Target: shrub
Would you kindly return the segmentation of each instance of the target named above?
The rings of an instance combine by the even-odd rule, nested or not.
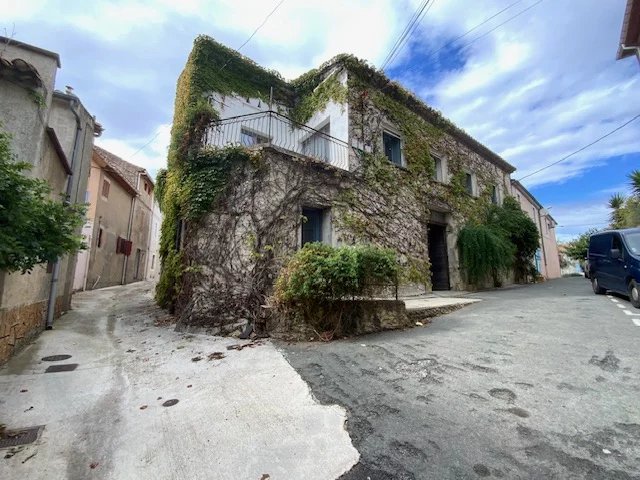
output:
[[[487,225],[467,225],[461,231],[458,238],[458,245],[460,252],[460,264],[468,283],[475,285],[480,285],[491,278],[497,284],[499,273],[507,272],[513,264],[515,247],[505,238]]]
[[[391,250],[369,246],[353,246],[333,247],[320,243],[309,243],[296,253],[282,270],[276,282],[274,296],[276,304],[290,306],[303,303],[329,302],[352,297],[370,296],[377,286],[394,284],[397,278],[398,270],[395,252]]]

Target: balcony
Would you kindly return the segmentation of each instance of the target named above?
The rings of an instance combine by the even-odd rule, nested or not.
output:
[[[342,169],[349,170],[351,148],[347,143],[329,135],[328,127],[318,130],[296,122],[283,115],[272,110],[222,119],[214,123],[207,132],[205,141],[207,145],[218,147],[237,145],[249,147],[256,146],[274,146],[298,155],[316,159]]]

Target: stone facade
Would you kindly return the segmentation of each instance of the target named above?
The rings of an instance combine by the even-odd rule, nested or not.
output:
[[[179,240],[181,258],[185,265],[176,309],[183,325],[207,328],[212,333],[228,333],[249,321],[261,319],[269,308],[264,308],[281,266],[301,245],[305,209],[313,209],[322,219],[322,241],[333,245],[367,243],[395,249],[407,273],[401,294],[415,294],[437,289],[467,289],[459,267],[457,236],[464,223],[490,202],[500,204],[510,189],[510,174],[516,169],[417,99],[366,65],[344,56],[311,73],[300,83],[292,84],[290,95],[281,95],[276,105],[266,104],[264,91],[254,98],[204,88],[205,96],[221,118],[204,140],[214,147],[240,143],[252,149],[252,160],[233,170],[223,193],[201,220],[186,223]],[[343,148],[347,151],[346,159],[330,154]],[[306,126],[288,118],[305,118]],[[513,282],[508,274],[502,283]]]

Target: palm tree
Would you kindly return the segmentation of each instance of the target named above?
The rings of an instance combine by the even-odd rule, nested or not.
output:
[[[613,210],[610,215],[610,219],[611,227],[615,229],[624,227],[624,219],[623,210],[626,203],[626,199],[622,194],[616,193],[609,198],[608,207]]]
[[[633,193],[633,195],[639,198],[640,198],[640,170],[634,170],[627,176],[630,180],[631,189]]]

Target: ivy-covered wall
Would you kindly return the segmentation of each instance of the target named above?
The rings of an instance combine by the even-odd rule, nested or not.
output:
[[[403,263],[403,282],[423,290],[429,290],[431,281],[427,228],[434,215],[446,219],[450,282],[455,290],[466,287],[458,266],[457,234],[465,223],[477,221],[491,201],[491,187],[498,186],[503,196],[508,190],[510,166],[439,114],[362,61],[344,54],[291,82],[285,82],[277,73],[266,71],[249,60],[206,37],[198,38],[178,83],[168,171],[159,173],[158,188],[164,215],[161,244],[162,272],[156,295],[161,305],[176,308],[184,324],[206,326],[216,333],[226,333],[249,320],[261,318],[279,268],[298,247],[302,206],[330,208],[335,243],[366,243],[394,249]],[[211,94],[267,100],[272,86],[275,100],[293,120],[302,123],[317,121],[330,108],[341,107],[347,138],[353,149],[349,172],[308,159],[296,158],[270,147],[253,150],[230,148],[218,150],[203,147],[204,132],[219,116],[208,100]],[[384,155],[381,135],[386,128],[402,137],[404,162],[402,168],[390,163]],[[446,162],[448,174],[445,182],[434,181],[434,155]],[[465,190],[465,172],[472,172],[476,177],[477,195],[472,197]]]

